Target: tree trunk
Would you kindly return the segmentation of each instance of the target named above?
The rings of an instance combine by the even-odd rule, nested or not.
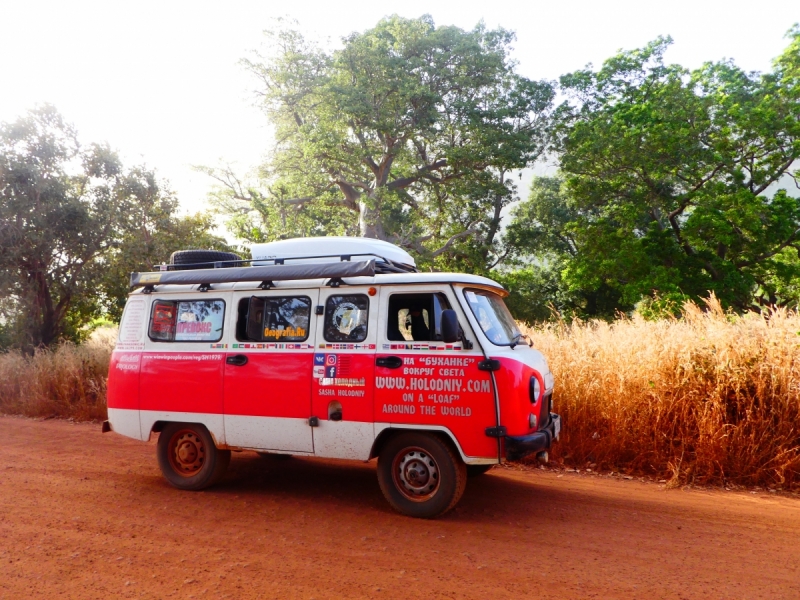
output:
[[[359,202],[359,227],[361,237],[378,239],[388,241],[387,236],[382,223],[380,209],[373,206],[371,206],[370,198]]]

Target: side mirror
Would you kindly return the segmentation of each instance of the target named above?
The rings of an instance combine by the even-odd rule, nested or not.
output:
[[[460,330],[456,313],[453,309],[446,309],[441,312],[441,328],[442,338],[445,343],[452,343],[457,342],[460,338]]]

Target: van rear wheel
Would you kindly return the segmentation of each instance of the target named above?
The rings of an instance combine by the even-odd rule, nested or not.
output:
[[[230,450],[217,450],[212,437],[205,426],[199,424],[183,423],[170,423],[164,427],[159,437],[157,448],[158,462],[163,475],[171,485],[179,489],[195,491],[207,488],[221,479],[230,463]]]
[[[421,518],[432,518],[440,516],[452,509],[460,499],[466,486],[466,467],[450,446],[434,435],[410,432],[400,434],[389,440],[380,453],[378,460],[378,481],[384,496],[394,509],[405,515]]]

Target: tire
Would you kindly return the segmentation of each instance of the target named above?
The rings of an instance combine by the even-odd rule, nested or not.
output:
[[[222,478],[230,462],[230,451],[217,449],[211,436],[206,427],[200,424],[184,423],[170,423],[163,428],[158,439],[157,452],[158,462],[163,475],[173,487],[183,490],[198,491],[213,485]]]
[[[214,262],[237,261],[242,260],[240,256],[235,253],[211,250],[180,250],[172,253],[170,257],[170,265],[173,265],[174,270],[189,270],[209,268],[214,268]],[[227,267],[238,266],[237,264],[222,264]]]
[[[443,515],[454,507],[462,496],[466,486],[466,466],[447,443],[435,435],[413,432],[399,434],[389,440],[380,452],[377,472],[379,484],[385,498],[396,511],[408,516],[420,518],[433,518]]]
[[[477,477],[483,475],[495,466],[493,465],[466,465],[467,472],[467,476],[470,478]]]

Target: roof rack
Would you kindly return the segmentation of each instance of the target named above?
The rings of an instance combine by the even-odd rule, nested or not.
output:
[[[355,257],[375,258],[375,274],[400,273],[414,273],[420,271],[414,266],[398,262],[372,253],[350,253],[346,254],[327,254],[312,256],[283,257],[216,261],[206,261],[199,263],[189,263],[177,265],[171,264],[161,265],[161,270],[172,271],[198,269],[202,267],[213,268],[226,268],[236,266],[242,266],[249,263],[253,266],[283,265],[288,261],[305,261],[299,264],[308,264],[309,261],[321,259],[339,259],[339,262],[349,262]],[[334,261],[327,261],[323,264],[329,264]]]
[[[354,262],[343,258],[340,262],[283,264],[284,259],[277,259],[272,265],[244,266],[221,268],[192,269],[150,272],[133,272],[130,276],[130,288],[144,287],[145,294],[154,291],[154,285],[173,284],[200,284],[200,291],[208,291],[212,283],[227,283],[247,281],[261,281],[261,289],[268,289],[274,285],[273,281],[281,281],[311,279],[329,279],[328,285],[339,287],[345,277],[370,277],[378,273],[375,259]],[[250,261],[224,261],[214,266],[225,264],[252,262]],[[192,265],[180,265],[185,268]],[[389,271],[393,272],[408,272],[406,271]]]

